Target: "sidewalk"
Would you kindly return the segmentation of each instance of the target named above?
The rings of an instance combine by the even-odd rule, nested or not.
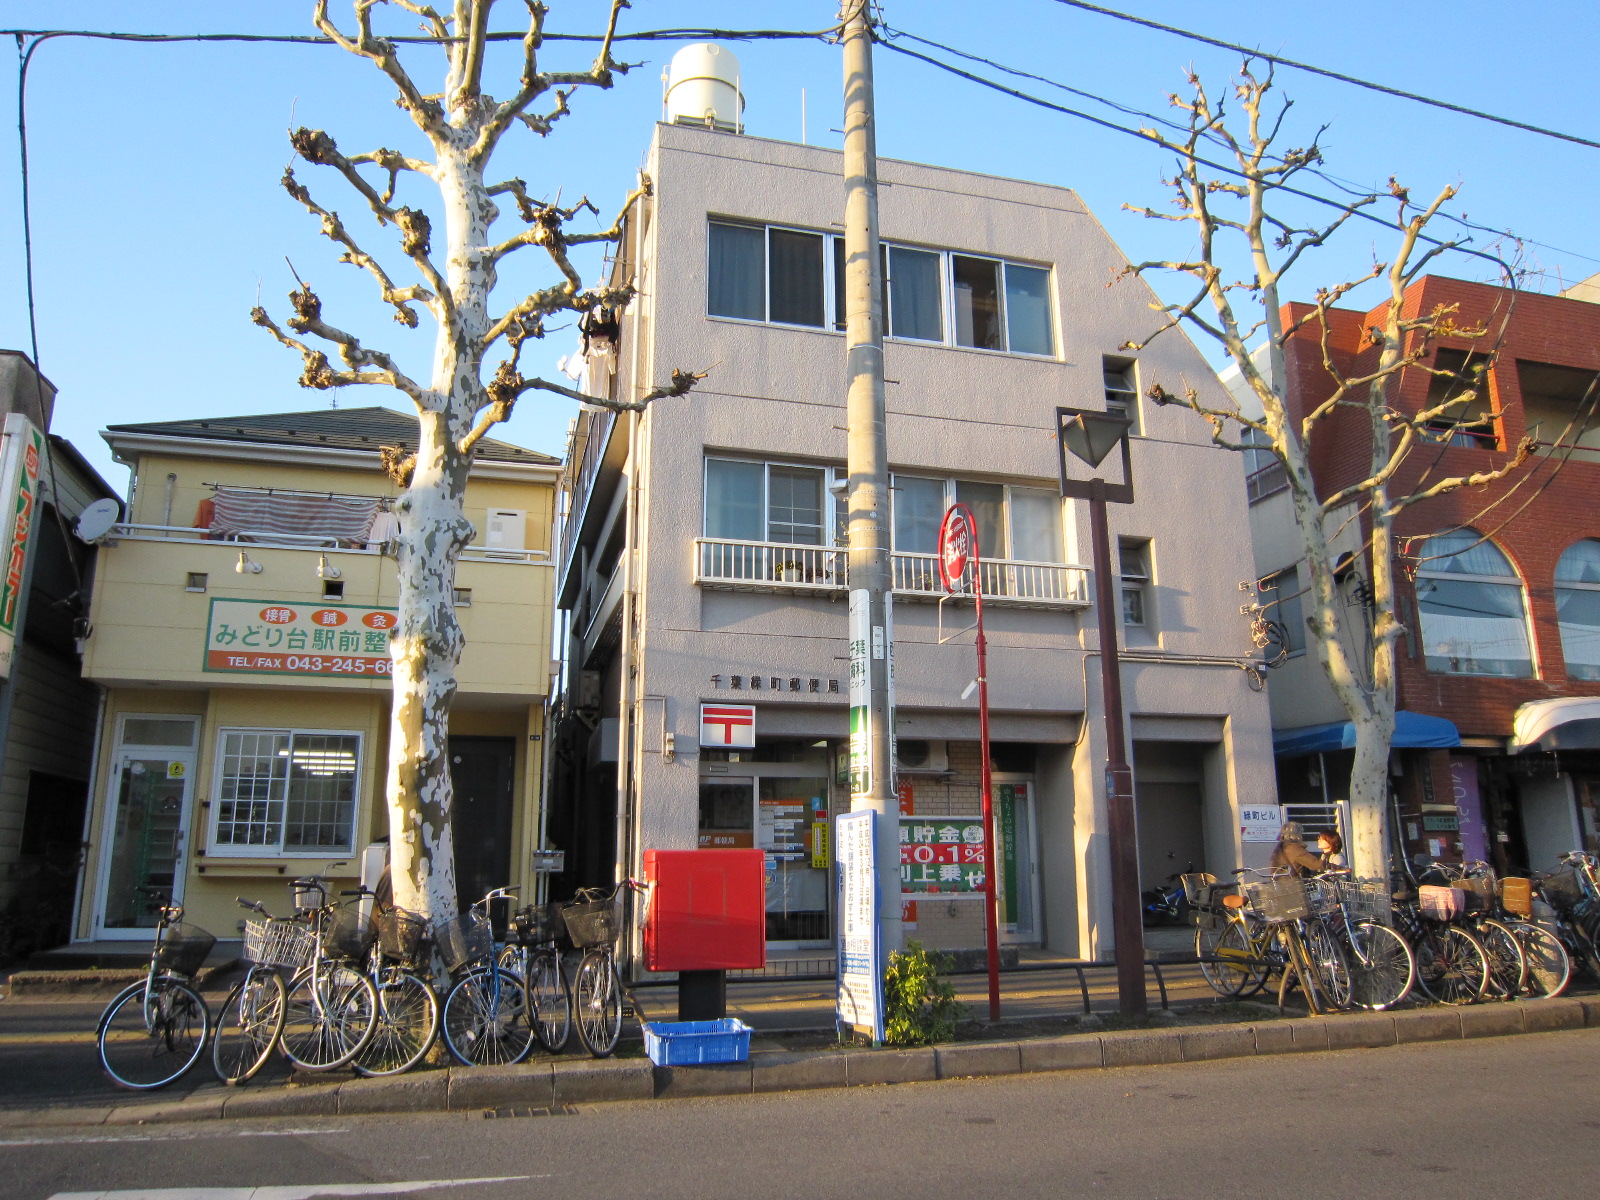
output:
[[[1282,1018],[1273,1006],[1240,1001],[1220,1009],[1195,964],[1161,966],[1173,1006],[1194,1008],[1187,1016],[1160,1015],[1145,1028],[1102,1031],[1081,1020],[1083,993],[1077,972],[1039,954],[1001,976],[1002,1022],[979,1022],[954,1043],[914,1049],[840,1047],[834,1039],[832,981],[771,980],[729,983],[729,1012],[754,1027],[749,1063],[657,1069],[643,1056],[638,1023],[628,1020],[618,1057],[595,1062],[573,1045],[563,1056],[537,1055],[513,1068],[428,1068],[390,1079],[355,1079],[350,1073],[292,1078],[280,1058],[243,1089],[227,1089],[213,1079],[207,1060],[169,1089],[147,1095],[119,1091],[102,1077],[94,1051],[94,1029],[104,1001],[72,997],[0,1001],[0,1126],[73,1125],[373,1112],[477,1110],[508,1115],[578,1103],[869,1085],[1049,1070],[1098,1068],[1600,1027],[1600,996],[1311,1018]],[[641,988],[635,994],[641,1018],[676,1020],[675,987]],[[1114,971],[1086,970],[1090,1004],[1097,1014],[1115,1012]],[[986,978],[981,974],[954,977],[959,997],[979,1016],[987,1014]],[[215,1009],[224,995],[213,991],[206,996]],[[1150,982],[1153,1010],[1159,993]]]

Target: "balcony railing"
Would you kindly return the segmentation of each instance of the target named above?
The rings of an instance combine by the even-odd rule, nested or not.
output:
[[[352,546],[336,538],[310,534],[258,533],[248,532],[219,536],[206,527],[185,527],[119,523],[113,527],[104,540],[109,546],[121,540],[184,543],[238,548],[253,547],[301,550],[327,555],[381,555],[385,542],[371,542]],[[549,565],[549,551],[538,549],[509,549],[471,545],[462,550],[462,560]]]
[[[695,581],[706,587],[799,594],[843,593],[848,587],[848,552],[842,548],[703,538],[695,542]],[[1040,563],[1011,560],[982,560],[982,584],[986,602],[1060,609],[1086,607],[1089,603],[1086,568],[1077,565]],[[936,555],[896,553],[891,556],[892,590],[907,599],[937,599],[945,594],[938,575]]]

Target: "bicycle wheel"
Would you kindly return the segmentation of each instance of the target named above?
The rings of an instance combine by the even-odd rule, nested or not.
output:
[[[186,984],[167,977],[157,977],[147,995],[144,981],[130,986],[112,1000],[99,1019],[96,1036],[99,1059],[106,1074],[120,1087],[136,1090],[151,1090],[168,1085],[186,1073],[204,1053],[211,1026],[210,1014],[201,996]]]
[[[1521,993],[1526,978],[1527,964],[1519,940],[1505,924],[1491,918],[1484,918],[1478,922],[1475,932],[1489,959],[1490,975],[1488,994],[1504,999],[1511,999]]]
[[[1319,920],[1309,920],[1306,926],[1303,939],[1311,966],[1315,971],[1322,998],[1331,1009],[1342,1010],[1351,1007],[1352,987],[1351,974],[1347,958],[1342,947],[1329,928]]]
[[[307,1071],[328,1071],[350,1063],[371,1039],[376,1023],[377,996],[370,978],[350,968],[322,965],[303,971],[290,983],[285,1024],[280,1040],[285,1055],[293,1065]]]
[[[1551,998],[1561,995],[1570,981],[1573,967],[1570,956],[1559,938],[1546,929],[1528,922],[1519,922],[1510,926],[1519,939],[1528,967],[1524,988],[1528,995],[1537,998]]]
[[[621,984],[608,951],[590,951],[582,958],[573,986],[573,1006],[578,1035],[583,1046],[596,1058],[608,1057],[614,1052],[620,1038],[622,1019]]]
[[[245,1083],[262,1068],[275,1046],[283,1028],[286,1012],[287,989],[278,973],[270,969],[251,969],[242,981],[233,988],[218,1015],[212,1045],[212,1063],[218,1079],[231,1086]]]
[[[1351,928],[1352,944],[1349,959],[1352,1004],[1365,1009],[1379,1011],[1398,1005],[1409,994],[1415,982],[1415,961],[1410,946],[1398,932],[1379,922],[1363,922]]]
[[[540,1043],[550,1053],[560,1053],[570,1040],[572,997],[562,966],[559,951],[549,950],[536,954],[527,982],[531,1018]]]
[[[376,1028],[366,1046],[355,1056],[352,1066],[362,1076],[385,1076],[403,1073],[422,1060],[434,1043],[440,1028],[440,1006],[435,992],[425,981],[411,974],[396,972],[385,978],[377,988]]]
[[[1467,931],[1455,926],[1446,926],[1438,930],[1427,930],[1414,948],[1417,962],[1417,983],[1428,996],[1438,1002],[1451,1005],[1466,1005],[1478,999],[1488,985],[1489,973],[1488,957],[1481,944]]]
[[[449,992],[444,1005],[442,1027],[447,1047],[456,1059],[466,1065],[509,1065],[520,1061],[531,1051],[535,1031],[527,1018],[525,985],[520,977],[493,964],[473,970],[459,979]]]

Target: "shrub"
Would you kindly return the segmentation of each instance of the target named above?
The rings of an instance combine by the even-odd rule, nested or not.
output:
[[[917,940],[910,940],[903,951],[891,953],[885,979],[885,1042],[896,1045],[921,1045],[951,1040],[957,1025],[965,1014],[965,1006],[956,1001],[953,985],[939,979],[939,970],[949,970],[953,960],[937,952],[930,954]]]

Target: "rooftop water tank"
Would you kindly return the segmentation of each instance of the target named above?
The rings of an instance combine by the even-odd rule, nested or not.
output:
[[[666,75],[665,118],[668,123],[704,126],[731,133],[742,133],[742,113],[744,102],[740,85],[740,63],[733,53],[713,43],[699,43],[682,48],[673,57]]]

